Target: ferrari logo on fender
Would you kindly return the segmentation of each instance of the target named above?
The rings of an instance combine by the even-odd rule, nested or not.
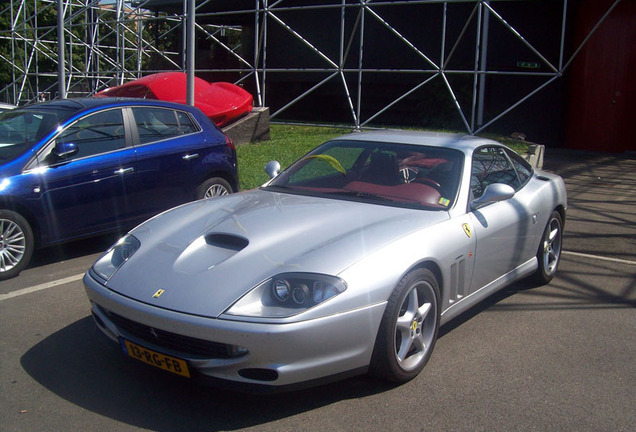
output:
[[[162,289],[157,290],[154,294],[153,297],[153,298],[157,298],[161,296],[164,292],[164,290]]]
[[[466,235],[469,237],[467,238],[471,238],[472,234],[471,232],[471,228],[469,224],[468,223],[464,223],[462,226]]]

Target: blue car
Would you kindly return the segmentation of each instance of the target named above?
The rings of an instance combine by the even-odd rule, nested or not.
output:
[[[238,175],[236,151],[231,141],[197,108],[179,104],[151,100],[133,99],[85,98],[59,100],[20,108],[0,113],[0,281],[15,276],[27,265],[35,248],[114,231],[124,231],[164,210],[193,200],[228,194],[238,190]]]

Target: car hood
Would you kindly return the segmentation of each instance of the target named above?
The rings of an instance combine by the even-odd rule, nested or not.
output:
[[[277,274],[287,272],[309,272],[336,275],[374,250],[411,232],[447,219],[447,212],[417,210],[334,199],[273,192],[265,190],[255,190],[222,197],[199,201],[178,207],[149,220],[131,232],[141,241],[141,247],[112,277],[107,284],[110,289],[135,300],[172,310],[202,316],[217,317],[237,300],[261,282]],[[152,297],[159,289],[164,290],[160,297]]]

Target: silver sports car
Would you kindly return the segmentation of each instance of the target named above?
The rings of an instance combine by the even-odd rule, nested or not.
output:
[[[97,326],[130,357],[169,372],[188,377],[210,378],[218,383],[261,386],[268,389],[286,389],[367,372],[389,381],[404,382],[416,376],[430,359],[440,326],[516,279],[530,276],[543,285],[552,279],[559,263],[567,204],[564,183],[559,176],[534,169],[520,156],[502,145],[486,139],[445,134],[385,132],[353,133],[327,142],[279,173],[280,165],[271,162],[266,168],[273,178],[259,189],[183,205],[156,216],[137,227],[105,253],[83,278]]]

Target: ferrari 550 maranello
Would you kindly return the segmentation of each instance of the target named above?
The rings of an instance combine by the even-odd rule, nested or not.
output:
[[[486,139],[444,134],[393,132],[354,133],[326,142],[281,172],[276,162],[267,165],[272,180],[258,189],[182,205],[142,223],[105,253],[86,274],[84,280],[96,325],[130,357],[184,377],[208,377],[219,383],[270,389],[287,389],[368,372],[382,379],[403,383],[417,376],[432,354],[440,326],[516,279],[531,277],[543,284],[553,279],[559,263],[567,205],[564,183],[559,176],[532,168],[523,158],[506,147]]]

